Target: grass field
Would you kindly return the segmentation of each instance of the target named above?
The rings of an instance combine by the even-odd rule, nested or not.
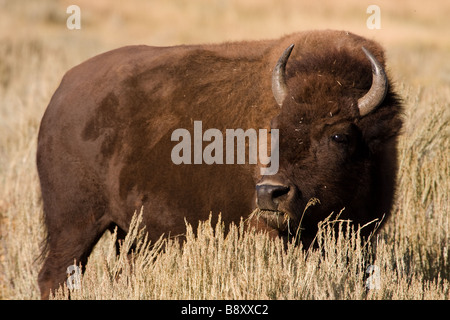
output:
[[[38,258],[44,233],[41,202],[35,162],[37,133],[41,117],[64,72],[93,55],[127,44],[168,45],[279,37],[284,34],[307,29],[345,29],[379,41],[386,47],[389,72],[395,80],[394,85],[405,101],[405,126],[400,140],[398,192],[391,217],[371,244],[361,247],[357,232],[333,216],[321,226],[317,241],[323,250],[306,250],[292,246],[285,249],[280,241],[272,240],[262,234],[245,233],[238,224],[225,237],[222,224],[213,225],[208,221],[201,223],[197,233],[187,226],[187,241],[182,248],[175,242],[147,243],[143,232],[134,228],[125,242],[121,255],[115,256],[114,235],[105,234],[91,256],[80,289],[70,293],[73,299],[450,299],[450,223],[449,219],[450,169],[450,63],[450,2],[437,0],[431,5],[423,1],[328,1],[263,0],[235,1],[220,0],[162,1],[95,1],[6,0],[0,3],[0,299],[36,299],[40,296],[36,279],[42,263]],[[81,30],[68,30],[66,7],[76,3],[81,9]],[[368,29],[366,8],[374,3],[380,7],[381,29]],[[126,254],[128,247],[135,239],[139,244],[130,264]],[[54,298],[68,299],[68,291],[65,287]],[[330,225],[340,224],[340,236],[331,231]],[[162,253],[157,249],[163,244],[166,248]]]

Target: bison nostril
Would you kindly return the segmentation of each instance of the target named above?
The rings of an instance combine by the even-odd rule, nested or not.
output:
[[[289,192],[290,188],[286,186],[280,185],[256,185],[257,200],[257,204],[260,209],[273,210],[277,210],[279,202],[281,197]]]

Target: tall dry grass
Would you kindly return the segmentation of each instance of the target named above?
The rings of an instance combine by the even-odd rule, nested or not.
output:
[[[394,84],[405,101],[405,128],[400,140],[398,192],[391,217],[372,242],[362,248],[356,231],[334,216],[322,225],[316,240],[321,250],[289,246],[286,250],[280,241],[270,239],[263,234],[244,232],[241,225],[233,226],[229,234],[224,234],[224,225],[201,222],[197,231],[195,226],[186,226],[186,242],[181,248],[177,241],[166,240],[153,244],[145,242],[145,233],[135,226],[124,243],[120,255],[115,256],[114,235],[105,234],[90,257],[81,287],[69,294],[74,299],[449,299],[450,254],[449,219],[450,170],[449,161],[450,41],[443,30],[449,30],[450,5],[445,1],[436,1],[433,7],[419,1],[406,1],[400,6],[387,1],[378,1],[382,12],[382,30],[369,31],[365,25],[367,3],[360,1],[314,3],[298,1],[178,1],[128,2],[79,1],[83,18],[81,31],[69,31],[65,28],[66,8],[71,1],[31,1],[3,1],[0,7],[0,299],[39,299],[37,276],[40,266],[40,244],[43,238],[42,207],[35,163],[36,139],[40,120],[47,104],[65,71],[93,55],[124,44],[141,43],[161,45],[275,37],[291,31],[313,28],[343,28],[378,40],[386,46],[390,72],[395,78]],[[69,291],[63,287],[55,298],[67,299]],[[138,244],[129,260],[128,249],[134,242]],[[338,235],[329,227],[333,224],[340,225]]]

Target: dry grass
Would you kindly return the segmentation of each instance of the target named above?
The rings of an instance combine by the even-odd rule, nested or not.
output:
[[[162,240],[155,244],[147,243],[143,232],[136,227],[126,240],[120,255],[115,256],[114,235],[105,234],[91,256],[80,289],[70,293],[73,299],[449,299],[450,257],[449,184],[450,168],[449,161],[450,41],[445,31],[450,29],[450,3],[442,0],[431,6],[422,1],[405,1],[400,5],[391,1],[378,1],[382,16],[382,30],[368,30],[365,24],[369,2],[353,0],[342,2],[325,1],[319,4],[292,0],[234,1],[116,1],[75,1],[82,9],[82,30],[70,31],[65,28],[66,8],[72,1],[31,1],[2,1],[0,7],[0,299],[38,299],[37,274],[41,265],[38,258],[43,237],[42,208],[35,165],[36,140],[40,119],[51,96],[66,70],[93,55],[125,44],[142,43],[157,45],[275,37],[297,30],[317,28],[346,29],[378,40],[385,45],[396,88],[405,100],[405,129],[400,141],[398,195],[391,218],[371,244],[361,247],[357,232],[333,216],[321,226],[317,239],[321,250],[305,250],[290,245],[285,251],[280,241],[270,240],[266,235],[244,232],[238,224],[225,236],[222,223],[212,227],[209,221],[201,223],[195,235],[191,226],[186,227],[187,240],[182,248],[177,241]],[[375,271],[371,290],[366,290],[369,265]],[[139,243],[130,260],[125,253],[133,241]],[[55,298],[67,298],[68,290],[63,288]],[[336,222],[340,227],[337,235],[329,227]]]

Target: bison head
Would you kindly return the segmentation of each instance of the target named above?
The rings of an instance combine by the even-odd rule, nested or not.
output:
[[[332,52],[323,50],[310,55],[306,52],[298,54],[301,58],[291,61],[286,72],[286,65],[294,45],[290,45],[279,59],[272,76],[272,88],[275,100],[280,107],[280,112],[271,122],[271,128],[279,130],[280,167],[278,173],[272,176],[263,176],[256,186],[256,202],[261,215],[269,226],[286,235],[295,235],[300,229],[303,242],[308,244],[317,233],[317,224],[333,212],[337,213],[344,209],[340,216],[361,225],[383,216],[391,208],[396,170],[396,137],[401,125],[397,115],[399,102],[388,87],[388,80],[382,65],[370,51],[363,47],[358,50],[338,49]],[[320,200],[305,211],[307,204],[312,198]]]

